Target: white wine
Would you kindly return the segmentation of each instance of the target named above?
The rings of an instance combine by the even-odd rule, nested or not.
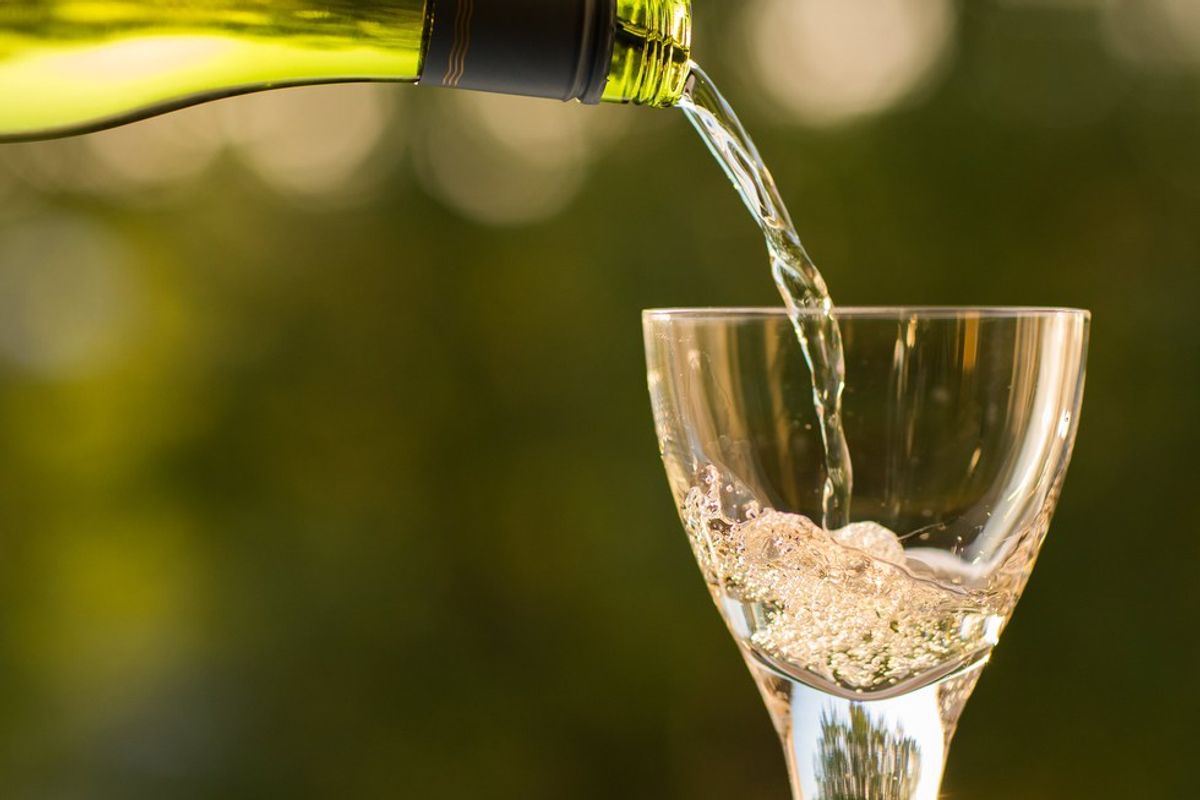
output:
[[[960,588],[938,550],[905,549],[895,533],[876,523],[860,522],[830,532],[801,515],[753,508],[744,522],[731,521],[723,510],[721,487],[733,479],[709,466],[685,500],[683,518],[693,549],[713,596],[735,636],[767,664],[803,682],[853,696],[896,693],[916,689],[988,656],[1017,600],[1021,583],[998,581],[983,592]]]
[[[43,138],[101,128],[210,99],[282,86],[349,81],[398,81],[574,100],[672,106],[683,93],[691,49],[691,0],[227,0],[28,0],[0,4],[0,139]]]

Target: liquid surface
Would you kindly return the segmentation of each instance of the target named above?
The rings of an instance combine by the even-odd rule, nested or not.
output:
[[[825,281],[803,246],[769,169],[734,111],[702,69],[693,63],[690,81],[680,106],[733,183],[764,235],[770,256],[772,272],[796,330],[812,375],[814,408],[820,422],[826,462],[826,478],[823,495],[823,525],[830,530],[848,525],[854,474],[842,424],[842,398],[845,386],[845,364],[840,330],[833,313],[834,309]]]

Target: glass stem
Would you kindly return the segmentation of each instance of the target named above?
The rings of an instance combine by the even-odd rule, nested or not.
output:
[[[879,700],[852,700],[809,687],[765,665],[748,652],[744,656],[783,743],[794,800],[937,800],[948,748],[962,710],[976,682],[986,657],[932,684],[906,694]]]

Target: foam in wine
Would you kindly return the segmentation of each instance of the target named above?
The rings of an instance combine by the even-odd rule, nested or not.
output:
[[[894,691],[922,685],[987,656],[1016,600],[1016,587],[971,591],[953,587],[949,576],[937,574],[946,567],[934,557],[923,561],[920,549],[906,552],[898,535],[874,522],[859,522],[830,531],[801,515],[751,507],[744,522],[729,519],[720,495],[730,479],[709,466],[685,500],[683,522],[703,573],[726,620],[741,643],[769,664],[811,684],[832,684],[831,688],[854,694]]]

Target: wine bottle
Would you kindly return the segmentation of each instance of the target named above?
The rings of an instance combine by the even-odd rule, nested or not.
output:
[[[579,101],[671,106],[681,98],[688,72],[691,31],[690,0],[24,0],[0,3],[0,140],[43,138],[95,130],[212,99],[282,86],[358,81],[408,82]]]

